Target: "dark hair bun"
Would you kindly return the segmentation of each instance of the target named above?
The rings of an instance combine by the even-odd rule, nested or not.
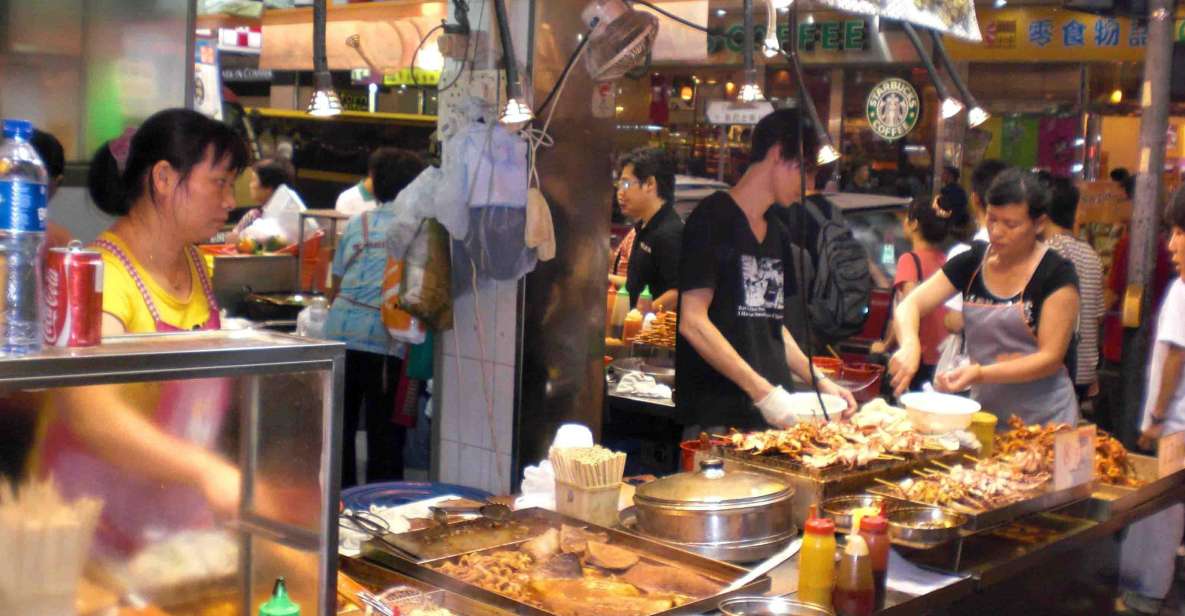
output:
[[[91,199],[100,210],[109,215],[117,217],[126,215],[130,208],[125,187],[116,161],[109,148],[109,141],[99,147],[91,161],[88,174],[88,191]]]

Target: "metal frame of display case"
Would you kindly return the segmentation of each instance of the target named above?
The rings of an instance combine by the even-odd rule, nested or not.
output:
[[[251,537],[259,537],[307,552],[317,552],[322,585],[317,590],[317,613],[329,615],[335,613],[340,475],[344,372],[344,344],[308,339],[262,330],[243,330],[135,335],[105,338],[102,345],[84,348],[51,348],[33,355],[0,359],[0,394],[17,390],[198,378],[254,376],[315,371],[330,371],[332,376],[323,397],[330,402],[322,416],[321,455],[320,471],[325,479],[320,492],[320,527],[317,532],[263,517],[247,509],[253,498],[259,438],[258,421],[262,410],[257,390],[249,393],[240,420],[242,439],[239,452],[242,475],[240,517],[233,528],[240,533],[240,572],[244,603],[251,603],[252,554]],[[256,380],[247,387],[259,387]]]

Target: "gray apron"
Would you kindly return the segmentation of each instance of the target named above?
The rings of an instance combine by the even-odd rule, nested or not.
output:
[[[985,411],[991,412],[999,418],[997,429],[1006,430],[1008,417],[1014,414],[1028,424],[1043,424],[1051,422],[1075,424],[1080,416],[1076,393],[1067,369],[1063,365],[1058,372],[1042,379],[1021,383],[995,384],[979,384],[971,387],[971,397],[980,403]],[[967,354],[973,362],[985,366],[997,363],[1000,356],[1015,354],[1032,354],[1038,350],[1038,341],[1025,319],[1023,293],[1021,302],[1004,305],[996,305],[964,300],[964,315]],[[982,263],[972,279],[982,272]]]

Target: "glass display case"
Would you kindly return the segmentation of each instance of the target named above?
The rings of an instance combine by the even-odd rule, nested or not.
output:
[[[332,615],[335,603],[337,528],[344,345],[263,331],[245,330],[118,337],[92,348],[47,350],[34,356],[0,360],[0,415],[29,418],[26,477],[51,478],[55,489],[68,499],[95,498],[103,505],[82,571],[82,585],[100,591],[89,600],[152,605],[170,614],[253,614],[270,595],[275,578],[285,576],[290,594],[306,614]]]

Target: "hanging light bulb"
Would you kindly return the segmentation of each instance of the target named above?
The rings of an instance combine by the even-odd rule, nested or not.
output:
[[[775,4],[773,0],[767,0],[767,19],[766,36],[763,42],[763,54],[768,59],[779,55],[780,45],[776,34],[777,30],[777,16]]]
[[[741,87],[738,99],[742,102],[750,103],[759,101],[765,99],[759,86],[755,83],[747,83]]]
[[[830,142],[825,142],[818,150],[816,156],[816,163],[819,165],[826,165],[839,160],[840,154]]]
[[[986,122],[990,117],[990,113],[978,105],[968,111],[967,119],[969,127],[974,128]]]
[[[341,101],[333,88],[331,76],[326,72],[317,72],[314,77],[315,88],[307,110],[308,115],[319,117],[327,117],[339,115],[342,111]]]
[[[1124,94],[1121,88],[1117,88],[1110,93],[1109,99],[1110,103],[1118,105],[1123,101]]]
[[[501,115],[500,120],[501,123],[511,125],[525,123],[531,121],[534,117],[533,110],[518,98],[512,97],[508,101],[506,106]]]
[[[954,97],[948,96],[943,100],[941,108],[942,118],[948,119],[958,114],[964,107],[960,101]]]

